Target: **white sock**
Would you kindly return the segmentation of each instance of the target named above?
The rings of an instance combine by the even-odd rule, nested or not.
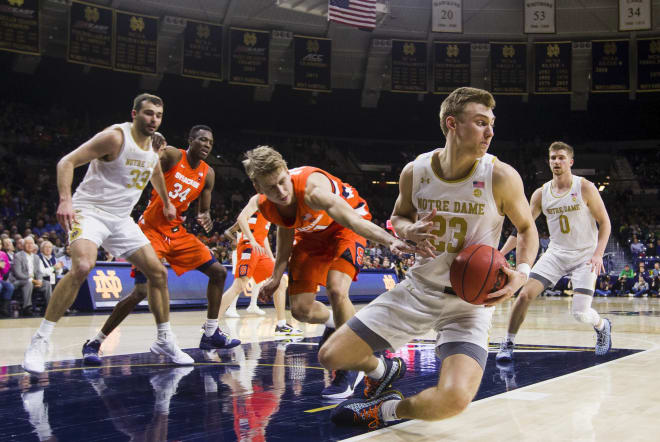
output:
[[[253,290],[252,294],[251,294],[249,307],[257,307],[257,303],[258,293]]]
[[[171,336],[172,332],[171,331],[171,327],[170,322],[166,322],[158,324],[157,325],[157,339],[162,340],[168,340]]]
[[[209,337],[213,335],[218,327],[218,319],[209,319],[207,318],[205,323],[204,326],[204,332],[207,337]]]
[[[286,320],[280,320],[277,322],[277,326],[282,327],[286,325]]]
[[[329,312],[329,317],[327,321],[325,322],[325,326],[329,328],[335,329],[336,328],[333,316],[333,313],[331,309]]]
[[[602,331],[604,327],[605,322],[604,321],[601,317],[599,320],[599,322],[595,327],[596,330],[598,331]]]
[[[375,380],[379,380],[384,376],[386,367],[382,358],[383,357],[379,357],[378,360],[378,364],[376,368],[372,371],[365,373],[368,378]]]
[[[400,419],[396,414],[396,409],[401,400],[388,400],[383,402],[381,406],[381,410],[384,422],[388,422],[398,420]]]
[[[90,342],[97,341],[102,344],[107,337],[102,331],[99,331],[97,335],[96,336],[92,338]]]
[[[48,339],[51,335],[53,331],[54,327],[56,323],[43,319],[38,330],[37,329],[37,334],[41,337],[45,339]]]
[[[511,333],[507,332],[506,339],[508,341],[512,343],[516,342],[515,341],[516,333]]]

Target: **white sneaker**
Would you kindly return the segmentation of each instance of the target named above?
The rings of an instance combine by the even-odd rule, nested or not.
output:
[[[240,316],[236,309],[237,308],[231,308],[227,310],[226,311],[224,315],[224,316],[230,318],[239,318]]]
[[[173,338],[165,340],[157,340],[151,345],[150,350],[153,354],[163,355],[169,358],[174,363],[180,365],[191,365],[195,362],[193,358],[181,350]]]
[[[26,351],[22,367],[28,372],[32,374],[39,374],[45,372],[45,357],[47,352],[48,340],[35,333]]]
[[[262,316],[266,314],[265,311],[260,308],[256,305],[251,305],[247,307],[246,311],[249,313],[257,314]]]

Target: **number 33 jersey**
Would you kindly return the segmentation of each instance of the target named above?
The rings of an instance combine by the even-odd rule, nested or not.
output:
[[[121,130],[123,137],[123,144],[119,155],[114,161],[106,161],[99,159],[92,160],[83,180],[77,188],[72,198],[75,207],[90,206],[103,210],[121,218],[129,217],[132,210],[150,179],[154,169],[158,162],[158,155],[150,148],[146,150],[141,149],[135,142],[131,134],[132,123],[128,122],[111,126],[112,130]]]
[[[409,272],[413,279],[425,289],[443,291],[443,287],[451,287],[449,274],[450,266],[457,254],[466,247],[473,244],[484,244],[497,248],[499,243],[504,217],[499,214],[492,192],[492,173],[497,157],[487,154],[477,160],[467,176],[458,180],[449,181],[438,177],[432,167],[432,156],[442,149],[422,154],[413,162],[413,177],[412,202],[417,211],[418,220],[437,209],[432,232],[436,237],[432,242],[436,250],[436,257],[427,259],[417,254],[415,264]]]
[[[154,189],[151,199],[139,222],[157,230],[167,237],[171,237],[187,232],[181,225],[183,221],[182,216],[189,206],[191,202],[198,198],[204,188],[207,173],[209,169],[209,165],[202,160],[195,170],[188,164],[186,150],[180,150],[182,155],[180,161],[164,174],[168,195],[171,202],[175,207],[177,212],[177,217],[171,221],[167,220],[163,213],[163,202]]]

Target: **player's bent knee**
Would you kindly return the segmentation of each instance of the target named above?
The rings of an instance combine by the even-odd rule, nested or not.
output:
[[[149,269],[148,273],[144,273],[146,277],[150,283],[158,286],[162,286],[167,284],[167,270],[161,263],[157,266],[152,267],[154,268]]]
[[[348,299],[348,293],[344,291],[334,288],[326,288],[326,291],[328,298],[336,301],[344,298]]]
[[[291,309],[291,313],[294,319],[301,322],[307,323],[311,319],[310,310],[307,306],[296,305],[292,305]]]
[[[440,387],[437,400],[444,402],[444,410],[440,407],[433,407],[438,413],[434,420],[441,419],[447,417],[447,412],[451,415],[457,415],[464,411],[469,405],[473,398],[474,394],[467,389],[454,385],[443,388]]]
[[[215,266],[209,276],[210,281],[214,283],[218,283],[222,282],[224,284],[227,275],[227,271],[224,266]]]
[[[575,320],[581,323],[590,323],[591,321],[591,315],[586,311],[573,311],[572,314]]]
[[[72,266],[70,273],[71,273],[72,277],[79,281],[84,281],[95,265],[92,261],[80,260],[76,264]]]
[[[130,295],[132,296],[140,300],[140,301],[146,299],[148,292],[147,284],[141,283],[135,285],[135,289],[133,293]]]

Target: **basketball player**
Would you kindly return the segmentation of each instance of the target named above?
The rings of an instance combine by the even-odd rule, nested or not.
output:
[[[257,298],[260,284],[272,275],[274,266],[274,259],[268,239],[268,233],[271,225],[258,210],[256,203],[252,198],[239,214],[236,225],[238,225],[241,231],[237,238],[237,261],[234,267],[234,282],[224,295],[220,312],[224,313],[231,303],[246,287],[250,278],[254,279],[255,285],[252,292],[252,300]],[[282,275],[279,285],[273,297],[277,320],[275,331],[275,336],[297,336],[302,335],[302,331],[293,327],[286,322],[285,298],[288,281],[286,276]],[[229,229],[231,231],[234,226]]]
[[[157,339],[150,349],[154,353],[164,355],[177,364],[193,364],[194,360],[177,346],[169,321],[169,295],[167,287],[167,271],[158,258],[148,240],[129,215],[149,180],[165,204],[161,207],[163,218],[170,221],[176,218],[176,209],[167,196],[166,185],[156,152],[152,148],[152,136],[161,124],[163,112],[163,102],[159,97],[142,93],[133,101],[132,122],[114,125],[98,134],[62,158],[57,165],[57,181],[60,200],[57,211],[58,221],[69,234],[72,267],[56,286],[46,311],[45,317],[26,351],[23,366],[26,371],[37,375],[45,370],[45,358],[49,340],[55,324],[72,304],[88,274],[95,265],[98,247],[102,246],[111,254],[129,261],[146,276],[149,306],[157,324]],[[71,190],[74,168],[91,162],[86,174],[72,197]]]
[[[258,193],[247,203],[251,207],[257,207],[264,218],[278,226],[276,259],[272,275],[261,289],[260,296],[268,300],[278,287],[288,263],[289,267],[289,288],[292,316],[302,322],[327,325],[322,341],[327,338],[336,326],[340,326],[356,313],[348,295],[351,282],[357,275],[364,253],[365,237],[375,242],[388,245],[394,253],[415,251],[413,247],[396,238],[369,221],[371,217],[367,204],[350,185],[320,169],[306,166],[288,170],[286,163],[278,152],[267,146],[260,146],[247,152],[243,164]],[[337,371],[331,385],[322,391],[322,395],[327,398],[344,398],[350,396],[362,377],[363,373]],[[332,312],[315,299],[318,285],[326,286]]]
[[[342,425],[363,425],[376,429],[400,419],[441,420],[460,413],[468,406],[479,388],[488,354],[488,333],[494,306],[509,298],[525,281],[538,247],[538,236],[524,192],[521,178],[513,168],[486,152],[494,135],[494,97],[485,90],[465,87],[454,90],[443,102],[440,111],[440,124],[446,139],[445,147],[422,154],[404,167],[399,180],[400,190],[391,219],[398,235],[434,252],[434,256],[418,255],[414,266],[409,269],[405,280],[370,303],[331,336],[319,352],[320,364],[329,369],[362,370],[366,373],[365,398],[345,401],[332,412],[332,421]],[[505,214],[519,230],[518,270],[503,269],[509,280],[503,288],[489,295],[486,306],[469,304],[456,296],[450,286],[450,264],[461,250],[474,243],[497,247]],[[395,350],[432,329],[437,332],[436,354],[441,361],[438,384],[406,399],[396,390],[387,390],[390,384],[404,375],[406,366],[401,358],[386,359],[374,356],[374,352],[386,349]]]
[[[206,350],[228,348],[239,345],[240,341],[230,338],[218,328],[218,315],[226,274],[225,268],[218,262],[210,251],[197,237],[186,230],[183,224],[185,213],[193,201],[198,200],[197,221],[208,233],[213,225],[210,215],[211,197],[215,180],[214,170],[204,161],[212,149],[214,141],[212,131],[208,126],[196,125],[189,132],[189,146],[187,151],[170,146],[161,147],[159,154],[161,168],[164,174],[169,202],[175,206],[177,216],[172,220],[166,219],[162,214],[163,201],[154,190],[148,206],[138,222],[138,226],[149,240],[159,259],[165,258],[178,276],[190,270],[198,270],[209,277],[207,289],[207,318],[199,347]],[[84,344],[82,350],[84,362],[89,365],[100,365],[99,349],[106,337],[128,316],[139,303],[147,297],[147,282],[143,273],[136,269],[135,274],[135,288],[127,297],[119,301],[98,334]]]
[[[545,215],[550,235],[550,242],[547,250],[533,267],[530,278],[515,301],[509,323],[507,334],[496,357],[496,361],[510,361],[513,356],[515,337],[523,322],[530,304],[544,289],[553,287],[563,275],[570,274],[574,293],[572,301],[571,312],[577,321],[593,326],[597,336],[595,348],[596,355],[604,355],[611,347],[611,324],[609,320],[601,317],[591,306],[598,273],[604,272],[603,256],[611,230],[610,220],[600,194],[592,182],[572,174],[571,169],[574,162],[574,149],[564,142],[553,142],[549,148],[549,165],[553,175],[553,179],[534,191],[530,201],[533,217],[537,218],[541,212]]]

